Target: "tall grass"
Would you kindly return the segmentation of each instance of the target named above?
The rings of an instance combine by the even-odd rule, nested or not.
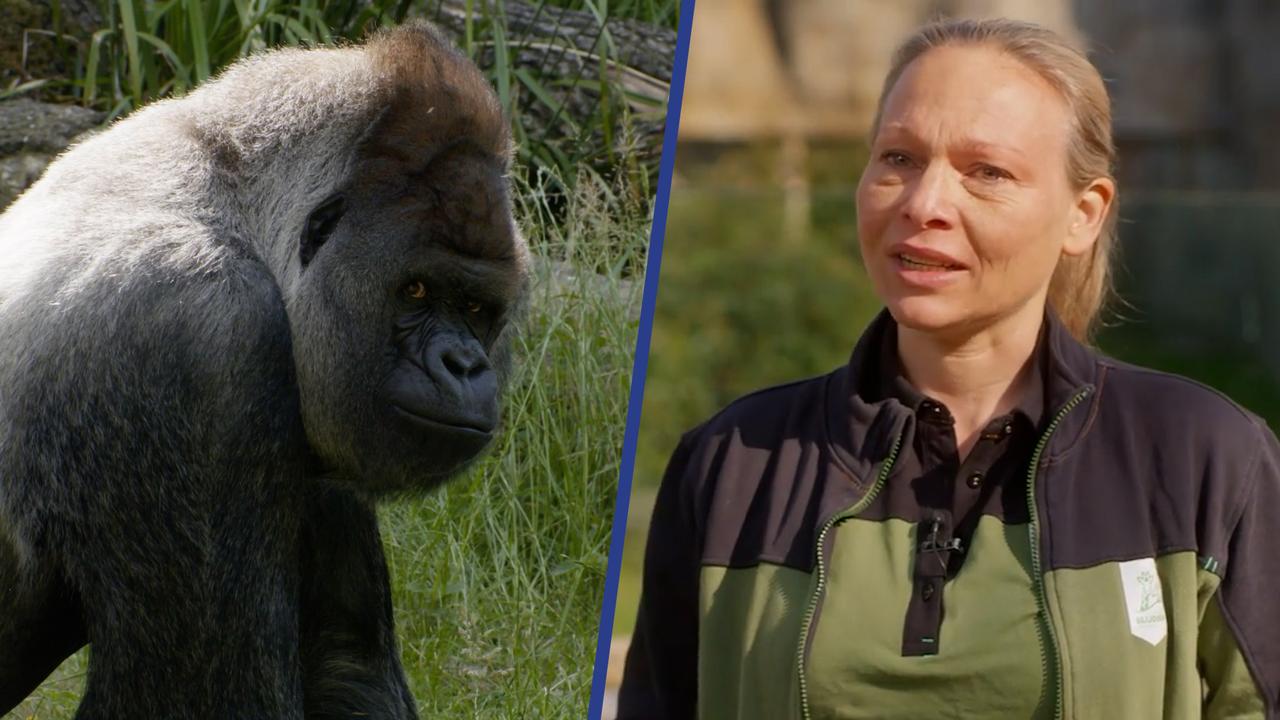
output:
[[[640,20],[673,29],[677,20],[678,0],[532,0],[536,18],[555,18],[557,8],[587,12],[596,25],[586,50],[543,38],[514,37],[508,26],[504,3],[490,0],[341,0],[337,2],[260,0],[102,0],[100,10],[104,24],[82,43],[67,35],[52,32],[72,58],[73,78],[36,78],[3,92],[5,96],[26,92],[62,90],[64,99],[108,113],[109,118],[119,117],[155,99],[184,94],[241,57],[273,47],[329,45],[360,41],[376,28],[396,25],[413,16],[438,20],[464,12],[459,44],[487,73],[512,121],[521,162],[527,167],[566,181],[555,206],[562,211],[565,195],[584,170],[608,176],[622,172],[632,175],[636,194],[651,197],[652,163],[637,148],[635,121],[660,122],[665,111],[666,83],[628,69],[619,58],[621,50],[608,31],[613,19]],[[565,56],[577,58],[576,71],[562,77]]]
[[[75,79],[74,94],[83,105],[107,111],[115,117],[160,97],[183,94],[229,64],[249,54],[277,45],[329,45],[340,39],[358,39],[372,28],[402,21],[411,5],[404,0],[317,2],[313,0],[285,3],[269,0],[119,0],[100,4],[105,26],[95,31],[87,44],[81,75]]]

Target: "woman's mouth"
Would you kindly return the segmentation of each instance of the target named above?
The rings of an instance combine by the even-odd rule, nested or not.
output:
[[[923,253],[915,253],[903,250],[892,254],[894,274],[906,287],[927,292],[939,291],[959,283],[966,275],[967,267],[951,262],[949,258],[940,258],[931,253],[929,257],[925,257]]]
[[[914,256],[907,253],[900,253],[894,256],[901,264],[904,269],[915,271],[930,272],[942,272],[958,270],[963,268],[960,266]]]

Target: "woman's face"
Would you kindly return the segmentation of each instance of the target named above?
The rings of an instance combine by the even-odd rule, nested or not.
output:
[[[929,332],[970,334],[1008,318],[1042,315],[1049,282],[1061,255],[1086,253],[1098,235],[1097,195],[1074,191],[1065,172],[1071,119],[1066,103],[1046,81],[1016,60],[990,47],[935,47],[909,64],[887,96],[869,162],[857,190],[858,228],[863,259],[878,294],[901,325]],[[1106,187],[1101,211],[1111,197]]]

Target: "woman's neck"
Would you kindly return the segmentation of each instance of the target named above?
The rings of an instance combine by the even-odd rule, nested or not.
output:
[[[899,325],[897,351],[907,380],[923,394],[946,405],[953,417],[959,455],[962,460],[976,443],[981,431],[991,419],[1010,412],[1030,389],[1031,365],[1043,319],[1043,310],[1031,312],[1034,308],[1027,309],[958,339]]]

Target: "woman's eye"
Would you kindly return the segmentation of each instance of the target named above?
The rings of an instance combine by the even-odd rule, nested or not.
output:
[[[903,153],[896,151],[887,151],[881,155],[881,160],[891,167],[898,168],[905,168],[910,166],[911,162],[909,157]]]
[[[427,295],[427,290],[424,283],[420,281],[412,281],[405,285],[402,291],[403,295],[408,299],[419,300],[425,299]]]
[[[975,173],[979,179],[990,182],[995,182],[1012,178],[1010,174],[1003,170],[993,166],[985,165],[979,167]]]

